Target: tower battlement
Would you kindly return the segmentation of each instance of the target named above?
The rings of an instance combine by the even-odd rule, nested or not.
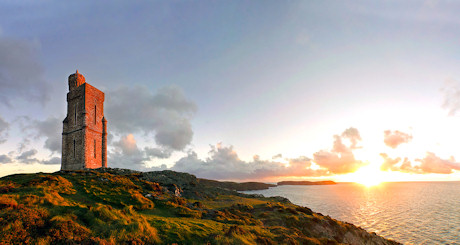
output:
[[[77,71],[68,77],[69,91],[67,94],[67,115],[63,122],[62,145],[62,149],[61,170],[74,170],[88,168],[94,168],[107,167],[107,121],[104,116],[103,109],[103,105],[105,97],[104,93],[86,82],[85,77]]]

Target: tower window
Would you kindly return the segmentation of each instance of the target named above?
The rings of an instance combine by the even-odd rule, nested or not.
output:
[[[75,159],[76,155],[76,141],[74,138],[73,143],[73,156]]]
[[[96,158],[96,140],[94,140],[94,158]]]
[[[96,104],[94,107],[94,124],[98,123],[97,122],[96,119],[97,115],[96,110]]]
[[[77,125],[77,108],[78,104],[79,103],[75,104],[74,111],[74,124]]]

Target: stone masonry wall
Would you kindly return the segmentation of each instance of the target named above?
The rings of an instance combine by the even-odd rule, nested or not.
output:
[[[85,98],[85,107],[87,112],[86,119],[87,119],[85,131],[86,136],[85,153],[85,168],[98,168],[102,167],[102,133],[103,126],[102,121],[103,115],[103,111],[104,93],[92,86],[86,83]]]
[[[83,127],[82,129],[85,114],[84,113],[85,104],[84,97],[84,86],[81,86],[67,93],[67,116],[63,123],[63,143],[62,164],[61,169],[66,170],[72,170],[81,169],[84,167],[83,163],[84,161],[82,151],[83,153],[84,134]]]
[[[87,83],[84,83],[79,86],[72,89],[67,95],[67,100],[68,104],[67,111],[67,116],[63,123],[62,148],[62,159],[61,170],[73,170],[87,168],[98,168],[102,167],[103,153],[106,153],[103,148],[102,142],[103,132],[103,111],[104,93]]]

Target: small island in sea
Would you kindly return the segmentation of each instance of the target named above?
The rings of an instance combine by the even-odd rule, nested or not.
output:
[[[277,183],[277,185],[333,185],[337,184],[337,183],[333,181],[328,180],[326,181],[282,181]]]
[[[288,199],[281,197],[267,197],[238,193],[237,189],[247,189],[249,184],[257,188],[267,185],[262,183],[249,183],[222,182],[197,178],[190,174],[171,171],[140,172],[126,169],[100,168],[99,169],[63,171],[52,173],[16,174],[0,178],[0,244],[178,244],[348,244],[399,244],[346,222],[342,222],[312,211],[308,208],[292,204]]]

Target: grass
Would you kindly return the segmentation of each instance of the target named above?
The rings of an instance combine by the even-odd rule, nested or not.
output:
[[[364,241],[380,238],[350,224],[339,222],[327,217],[314,213],[308,208],[297,206],[279,198],[257,198],[229,191],[220,192],[209,186],[194,185],[180,187],[192,193],[201,193],[197,198],[187,198],[176,196],[174,191],[168,190],[171,186],[147,180],[142,173],[122,174],[94,171],[74,171],[66,172],[11,175],[0,179],[0,244],[201,244],[329,244],[346,243],[345,233],[349,233]],[[166,172],[177,177],[178,173]]]

